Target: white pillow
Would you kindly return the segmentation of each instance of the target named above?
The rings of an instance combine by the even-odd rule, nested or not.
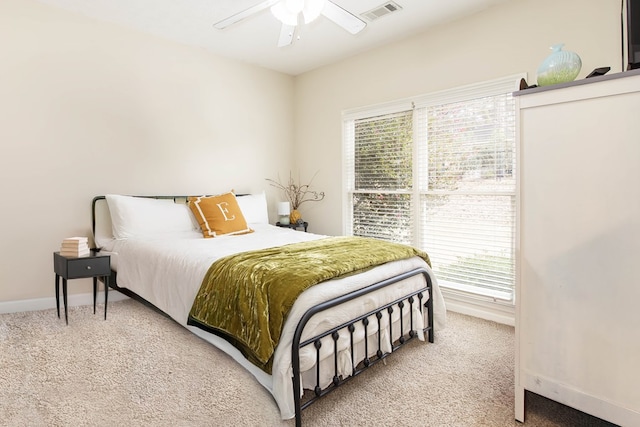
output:
[[[197,229],[194,219],[187,205],[176,203],[171,199],[156,199],[109,194],[105,196],[109,209],[111,218],[113,235],[115,239],[124,239],[132,237],[151,237],[160,234],[193,230]]]
[[[267,224],[269,223],[267,203],[264,190],[262,193],[249,195],[242,195],[236,197],[238,204],[247,223],[247,224],[254,223],[262,223]]]

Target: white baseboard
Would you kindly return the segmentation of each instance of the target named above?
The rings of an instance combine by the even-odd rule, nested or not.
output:
[[[523,388],[530,391],[576,409],[615,424],[626,427],[636,426],[640,426],[640,414],[637,410],[638,404],[635,409],[622,407],[618,402],[613,402],[588,394],[546,377],[530,372],[521,373]]]
[[[13,301],[0,302],[0,314],[30,311],[37,311],[56,308],[56,301],[55,296],[52,297]],[[68,295],[68,307],[87,305],[93,305],[93,293],[84,293],[82,294],[72,294]],[[120,301],[129,298],[119,292],[113,291],[109,293],[108,302]],[[97,295],[97,303],[104,303],[104,292],[100,291]],[[60,301],[61,311],[63,307],[62,295]]]
[[[511,326],[515,326],[515,307],[512,303],[499,302],[493,301],[491,298],[459,291],[440,286],[444,298],[447,310],[504,324]]]

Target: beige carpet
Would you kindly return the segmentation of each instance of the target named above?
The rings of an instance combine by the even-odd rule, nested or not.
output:
[[[0,425],[12,426],[293,426],[293,420],[282,421],[272,396],[230,358],[167,318],[134,301],[110,302],[108,321],[103,321],[101,305],[95,316],[89,306],[70,308],[68,326],[56,317],[55,310],[0,315]],[[303,414],[303,426],[521,426],[513,419],[513,328],[449,312],[448,328],[436,332],[435,344],[415,342],[388,358],[387,367],[380,364],[310,407]],[[612,426],[610,424],[532,394],[527,394],[525,426]]]

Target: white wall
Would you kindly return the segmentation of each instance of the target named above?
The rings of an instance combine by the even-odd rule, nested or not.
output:
[[[622,3],[618,0],[518,0],[505,3],[468,18],[442,26],[402,41],[299,76],[296,80],[295,101],[296,166],[309,176],[316,171],[315,187],[328,193],[324,202],[303,205],[302,213],[315,233],[342,234],[341,166],[342,156],[341,113],[345,109],[380,103],[524,72],[528,73],[528,84],[535,84],[535,70],[550,52],[549,46],[560,42],[565,43],[565,48],[576,52],[582,57],[583,67],[578,78],[582,78],[596,67],[611,66],[613,72],[621,72],[620,9]]]
[[[532,84],[536,67],[549,52],[549,45],[560,42],[581,55],[584,64],[580,79],[594,68],[607,65],[620,72],[620,0],[515,0],[405,40],[294,78],[217,57],[205,52],[78,16],[28,0],[1,0],[0,5],[0,177],[2,184],[3,216],[0,227],[0,302],[53,296],[52,254],[65,236],[90,234],[90,198],[106,192],[140,194],[218,192],[232,187],[241,192],[267,190],[273,203],[282,196],[265,184],[264,178],[300,171],[303,181],[318,171],[313,187],[328,193],[324,202],[303,204],[302,212],[312,231],[329,234],[342,233],[341,166],[341,113],[344,109],[384,102],[526,71]],[[89,292],[88,282],[76,290],[72,282],[70,292]]]
[[[0,179],[2,186],[2,220],[0,226],[0,302],[54,296],[53,254],[64,237],[90,234],[90,206],[93,196],[108,193],[139,194],[195,194],[234,190],[244,192],[267,190],[275,203],[275,192],[264,179],[286,173],[291,169],[293,136],[293,77],[221,58],[204,52],[39,4],[32,0],[1,0],[0,5]],[[89,280],[70,282],[70,293],[90,292]]]

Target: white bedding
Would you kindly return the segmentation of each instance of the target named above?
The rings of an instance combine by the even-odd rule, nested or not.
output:
[[[425,262],[418,257],[392,262],[357,275],[330,281],[310,288],[298,298],[289,315],[274,357],[272,376],[268,375],[244,359],[240,352],[219,337],[187,324],[188,315],[205,273],[214,260],[234,253],[323,238],[324,236],[281,228],[266,224],[250,224],[255,233],[238,236],[223,236],[205,240],[199,231],[165,234],[156,238],[132,238],[110,241],[103,249],[112,253],[117,260],[117,281],[119,286],[128,288],[153,304],[190,330],[228,353],[254,375],[263,386],[270,390],[279,406],[283,420],[295,416],[294,410],[291,359],[291,344],[296,324],[307,309],[318,303],[418,267],[425,267],[430,273],[433,285],[434,320],[436,331],[444,326],[446,313],[443,300],[435,277]],[[306,328],[303,337],[310,337],[332,326],[338,325],[353,318],[357,314],[363,314],[378,306],[382,302],[401,297],[411,289],[416,289],[422,286],[421,276],[405,280],[398,286],[375,292],[355,301],[337,307],[317,318],[313,318]],[[340,339],[340,358],[344,361],[341,373],[346,374],[350,373],[350,353]],[[309,370],[315,364],[315,352],[303,352],[301,354],[301,371]],[[362,356],[364,352],[361,346],[354,351]],[[303,386],[307,386],[306,378],[311,375],[303,375]],[[332,373],[322,381],[329,382]],[[418,316],[414,316],[414,321],[421,322]]]

